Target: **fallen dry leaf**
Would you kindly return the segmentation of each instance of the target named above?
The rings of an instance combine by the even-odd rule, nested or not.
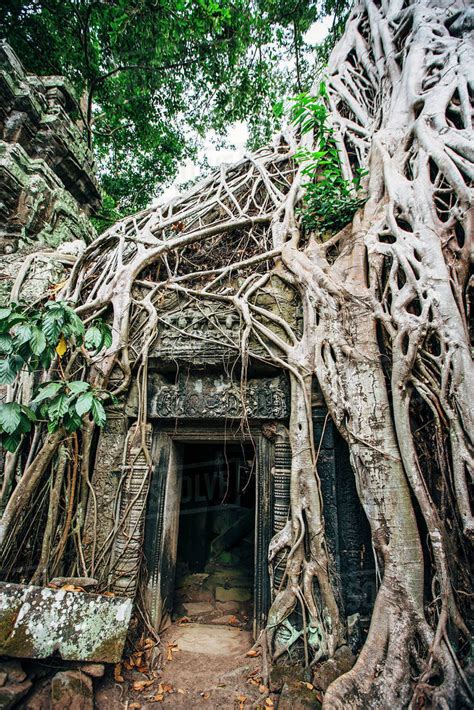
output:
[[[151,680],[138,680],[133,682],[132,686],[133,690],[137,691],[141,691],[150,686],[154,681],[153,679]]]
[[[269,688],[266,685],[262,684],[259,687],[259,692],[262,694],[267,693],[269,692]]]
[[[164,692],[169,693],[173,693],[174,691],[173,687],[169,684],[163,684],[163,688]]]
[[[124,679],[122,675],[122,665],[121,663],[117,663],[114,667],[114,680],[119,683],[123,683]]]
[[[239,621],[235,615],[231,615],[228,620],[228,624],[232,626],[235,626],[240,624],[240,622]]]
[[[153,698],[154,701],[158,702],[162,702],[164,698],[164,692],[163,685],[160,683],[158,686],[156,694]]]
[[[178,688],[177,691],[177,693],[181,694],[185,694],[185,690],[180,688]]]
[[[85,591],[82,587],[76,586],[72,584],[66,584],[59,588],[63,591],[79,592],[83,592]]]
[[[263,683],[262,677],[260,674],[260,670],[258,669],[254,669],[247,677],[248,682],[254,685],[259,685]]]
[[[265,700],[265,703],[266,707],[273,707],[274,705],[273,700],[272,702],[271,698],[267,697]]]
[[[59,291],[68,283],[69,279],[64,280],[54,284],[50,284],[47,290],[53,294],[54,294]]]
[[[259,655],[259,650],[255,649],[250,649],[246,654],[247,657],[255,657]]]
[[[186,624],[191,622],[190,618],[186,616],[182,616],[178,621],[178,625]]]
[[[172,643],[168,643],[167,650],[167,660],[172,662],[173,658],[173,650],[178,650],[178,648],[177,644]]]
[[[115,597],[115,593],[110,591],[106,591],[101,594],[102,596],[111,597]]]
[[[130,710],[138,710],[142,707],[140,703],[136,702],[132,702],[128,706]]]
[[[242,695],[241,695],[237,697],[236,700],[239,704],[239,710],[243,710],[244,708],[245,703],[247,699],[246,696]]]
[[[304,682],[305,687],[310,690],[313,690],[314,688],[313,684],[309,682]]]

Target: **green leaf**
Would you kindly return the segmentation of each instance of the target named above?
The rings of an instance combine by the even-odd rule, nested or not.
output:
[[[12,434],[18,428],[21,418],[21,409],[19,404],[15,402],[0,404],[0,426],[5,433]]]
[[[95,422],[98,426],[102,427],[106,420],[106,415],[105,410],[100,399],[94,398],[92,402],[91,410],[92,416]]]
[[[22,412],[20,416],[20,422],[18,426],[17,431],[21,433],[26,433],[30,431],[31,429],[32,423],[28,417]]]
[[[272,108],[274,116],[277,118],[281,118],[283,116],[284,108],[284,103],[282,99],[274,104]]]
[[[41,386],[40,390],[36,397],[31,401],[31,404],[37,404],[43,400],[55,397],[64,384],[63,382],[52,382]]]
[[[87,391],[90,387],[89,383],[82,381],[73,381],[67,383],[67,386],[72,393],[75,394],[80,394]]]
[[[31,338],[30,343],[31,349],[34,354],[39,356],[45,350],[46,346],[46,338],[44,334],[41,329],[34,325],[31,330]]]
[[[48,433],[53,433],[58,429],[60,424],[58,419],[53,419],[55,420],[50,421],[47,426]]]
[[[53,356],[53,352],[55,351],[48,347],[39,357],[39,361],[43,369],[46,370],[48,369],[51,363]]]
[[[55,346],[62,331],[63,323],[62,315],[60,312],[50,311],[46,311],[43,316],[42,323],[42,329],[46,337],[49,344]]]
[[[48,407],[48,418],[51,420],[59,419],[68,411],[69,403],[69,399],[64,393],[60,393],[56,398],[52,400]]]
[[[100,348],[102,341],[102,334],[100,328],[96,326],[92,325],[86,330],[84,342],[87,349],[92,350],[96,350]]]
[[[0,320],[4,320],[6,319],[10,316],[12,312],[12,308],[10,307],[6,307],[4,308],[0,308]]]
[[[23,359],[15,355],[11,355],[6,358],[0,359],[0,384],[11,384],[15,381],[16,376],[24,363]]]
[[[35,412],[28,406],[24,405],[20,405],[21,407],[22,413],[30,420],[34,422],[38,420],[37,419]]]
[[[67,431],[70,432],[77,431],[82,425],[82,418],[78,416],[76,412],[69,410],[67,414],[64,417],[64,424]]]
[[[12,337],[8,334],[0,334],[0,352],[7,353],[7,354],[11,353],[13,348],[12,341]]]
[[[85,330],[84,325],[82,321],[76,313],[69,307],[68,314],[69,320],[71,327],[71,334],[79,336],[83,336]]]
[[[4,449],[9,452],[14,453],[18,447],[21,441],[21,434],[17,434],[5,435],[1,437],[1,442]]]
[[[29,325],[25,324],[21,324],[14,328],[14,336],[16,345],[21,345],[25,343],[29,342],[32,336],[32,331]]]
[[[75,408],[78,415],[82,417],[85,414],[91,410],[92,404],[94,400],[92,392],[90,391],[80,395],[76,403]]]
[[[113,340],[112,335],[112,330],[108,324],[102,322],[100,326],[102,337],[102,347],[109,348],[112,344]]]

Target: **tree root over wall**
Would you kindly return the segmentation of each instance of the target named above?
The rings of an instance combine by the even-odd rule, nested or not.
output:
[[[331,55],[327,75],[327,106],[345,177],[350,180],[358,168],[368,168],[366,204],[345,229],[325,241],[304,230],[298,217],[305,185],[294,155],[300,144],[314,148],[311,133],[300,138],[289,131],[276,138],[275,144],[220,170],[181,197],[118,223],[90,245],[75,264],[61,298],[74,302],[81,317],[110,316],[115,339],[108,351],[89,361],[78,355],[66,365],[101,387],[111,386],[120,398],[136,380],[139,391],[139,422],[145,437],[147,360],[159,327],[166,322],[166,311],[190,301],[197,310],[212,302],[240,314],[240,342],[226,342],[241,360],[243,388],[249,357],[263,359],[288,370],[291,383],[291,505],[288,523],[273,539],[268,553],[271,567],[285,557],[283,582],[275,590],[263,643],[274,659],[287,651],[293,641],[280,632],[294,610],[302,613],[304,653],[308,664],[332,655],[346,641],[345,621],[326,543],[311,417],[311,382],[316,375],[332,418],[349,445],[358,493],[371,527],[373,545],[381,579],[367,639],[354,668],[331,685],[324,699],[325,708],[450,707],[471,701],[461,661],[467,640],[466,603],[470,593],[462,567],[474,530],[468,491],[473,459],[472,434],[473,373],[467,326],[467,293],[473,158],[469,70],[474,57],[469,35],[471,17],[465,3],[361,1],[355,5],[344,34]],[[85,504],[94,491],[89,478],[93,431],[85,425],[78,444],[61,432],[49,437],[41,431],[26,442],[21,456],[23,475],[8,502],[3,521],[5,557],[13,567],[16,543],[25,527],[25,509],[62,489],[75,503],[74,517],[60,513],[56,535],[48,524],[38,573],[44,580],[64,551],[63,527],[78,553],[74,570],[89,574],[99,560],[81,555]],[[297,295],[303,314],[302,331],[258,299],[276,278]],[[111,564],[110,540],[96,555]],[[70,490],[79,457],[81,484]],[[43,487],[51,479],[51,494]]]

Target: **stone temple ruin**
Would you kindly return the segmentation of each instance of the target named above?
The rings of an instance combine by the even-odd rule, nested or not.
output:
[[[267,692],[284,697],[283,685],[271,690],[272,672],[298,667],[317,707],[472,707],[472,662],[469,551],[474,529],[468,476],[472,470],[472,362],[468,331],[469,228],[472,203],[471,96],[469,92],[472,15],[465,3],[361,3],[355,5],[330,56],[324,80],[296,100],[293,123],[268,144],[231,165],[224,164],[178,197],[124,218],[96,237],[87,218],[99,200],[91,156],[81,141],[80,112],[62,79],[29,77],[6,45],[1,45],[2,195],[2,330],[1,380],[8,385],[0,411],[4,461],[1,497],[0,652],[21,659],[54,657],[58,663],[116,663],[125,651],[125,671],[165,675],[173,658],[173,633],[215,625],[224,631],[223,614],[246,641],[239,653],[256,662]]]
[[[110,536],[113,522],[112,511],[121,486],[120,507],[128,522],[116,539],[109,568],[94,570],[104,583],[108,579],[116,593],[134,597],[144,554],[148,573],[147,604],[152,622],[158,630],[171,615],[176,594],[198,600],[204,597],[195,591],[198,585],[208,601],[251,601],[254,638],[266,623],[271,597],[271,589],[267,558],[271,537],[285,526],[289,512],[291,455],[287,429],[290,412],[289,386],[285,373],[252,361],[243,402],[234,348],[225,344],[232,341],[235,315],[220,308],[203,313],[189,305],[172,311],[163,323],[149,357],[147,441],[154,467],[148,490],[143,486],[145,459],[137,460],[133,445],[137,407],[133,389],[122,411],[111,411],[99,438],[97,461],[92,480],[101,520],[96,546],[98,550]],[[347,449],[331,423],[320,395],[315,390],[313,402],[314,437],[320,449],[319,464],[330,543],[338,571],[342,577],[346,608],[352,613],[368,611],[375,591],[371,570],[370,538],[351,475]],[[272,585],[279,585],[284,568],[282,559],[276,569]],[[243,411],[247,414],[245,427],[241,425]]]
[[[71,88],[61,76],[39,77],[27,74],[15,54],[5,41],[0,43],[0,174],[1,192],[0,215],[0,253],[2,257],[2,280],[0,286],[0,297],[3,303],[19,295],[12,291],[14,280],[21,268],[28,264],[31,268],[21,296],[26,299],[40,295],[50,282],[60,281],[63,264],[69,266],[79,248],[92,240],[96,234],[88,217],[100,203],[100,194],[95,176],[93,159],[76,124],[78,116],[78,107]]]
[[[137,378],[116,403],[107,406],[107,422],[93,442],[96,449],[82,536],[84,561],[90,576],[90,593],[56,592],[27,584],[32,574],[26,566],[7,571],[1,589],[3,612],[1,652],[14,656],[42,657],[56,653],[66,659],[113,661],[120,659],[132,603],[140,593],[148,619],[157,633],[176,617],[199,609],[211,614],[225,604],[246,614],[255,640],[266,625],[272,600],[283,582],[286,554],[283,549],[269,567],[267,554],[273,537],[284,529],[289,516],[292,457],[289,436],[291,398],[288,371],[265,358],[265,344],[253,342],[249,360],[243,365],[238,345],[241,322],[235,307],[210,300],[206,305],[175,293],[166,296],[147,361],[147,411],[144,419]],[[93,162],[76,125],[77,104],[65,82],[57,77],[40,78],[27,75],[7,44],[0,45],[2,201],[1,205],[2,301],[39,298],[53,284],[61,283],[76,259],[95,236],[87,216],[99,203],[99,192],[93,173]],[[312,390],[312,420],[328,543],[334,567],[342,582],[343,603],[348,614],[356,618],[368,616],[376,594],[369,528],[357,495],[347,447],[331,421],[316,382]],[[275,274],[259,295],[258,307],[278,310],[295,333],[301,333],[301,305],[293,290]],[[297,610],[279,629],[281,648],[288,648],[301,636],[302,620]],[[38,632],[57,604],[66,616],[46,643]],[[187,203],[158,216],[172,225]],[[92,622],[75,635],[74,618]],[[276,162],[285,159],[285,144],[276,149]],[[143,223],[152,220],[149,212],[141,216],[140,229],[146,235]],[[66,580],[72,571],[66,563],[61,570]],[[110,376],[112,384],[122,374],[115,369]],[[289,181],[291,165],[280,179]],[[63,602],[69,593],[75,597],[74,603]],[[53,580],[46,575],[40,581],[44,586]]]

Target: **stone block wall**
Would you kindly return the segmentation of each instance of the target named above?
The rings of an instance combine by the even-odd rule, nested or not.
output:
[[[41,77],[28,74],[7,42],[0,40],[0,306],[11,301],[22,301],[31,305],[54,285],[62,282],[77,256],[96,235],[90,219],[91,213],[100,206],[100,195],[92,154],[77,123],[80,113],[75,97],[64,78],[55,76]],[[0,387],[0,403],[6,397],[6,386]],[[0,474],[3,469],[2,453],[0,449]]]
[[[100,192],[94,173],[93,157],[76,122],[79,115],[78,106],[71,89],[62,77],[39,77],[27,74],[18,58],[7,43],[2,41],[0,45],[0,254],[11,254],[31,244],[44,244],[54,247],[65,241],[76,239],[92,240],[94,231],[88,219],[89,213],[100,205]]]
[[[39,77],[27,74],[19,59],[5,41],[0,41],[0,255],[5,256],[21,252],[31,252],[43,246],[56,248],[65,242],[79,240],[88,242],[96,235],[88,217],[100,204],[100,194],[91,153],[78,126],[79,108],[71,89],[62,77]]]

